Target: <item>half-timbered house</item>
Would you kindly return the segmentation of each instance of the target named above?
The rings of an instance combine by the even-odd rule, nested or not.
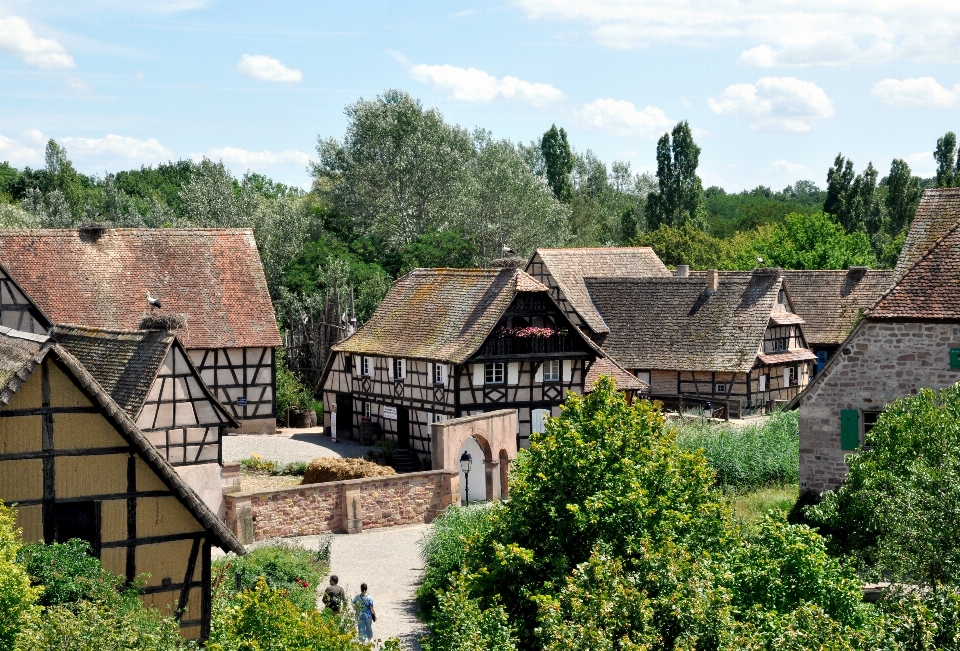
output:
[[[592,303],[584,281],[586,277],[609,278],[670,277],[672,273],[650,247],[596,247],[583,248],[537,249],[526,267],[527,273],[546,286],[554,299],[562,308],[568,319],[601,346],[609,330]]]
[[[16,507],[18,524],[26,541],[63,542],[74,537],[88,541],[105,568],[130,580],[149,574],[141,596],[145,604],[177,617],[185,638],[205,638],[209,634],[211,609],[211,546],[243,554],[243,547],[146,438],[129,414],[119,406],[77,359],[49,337],[0,328],[0,499]]]
[[[784,274],[793,307],[804,321],[803,330],[808,346],[817,357],[816,371],[819,372],[851,331],[866,310],[874,304],[893,284],[894,274],[893,270],[870,270],[865,267],[855,266],[847,270],[784,270]]]
[[[493,269],[416,269],[396,281],[373,317],[350,338],[334,346],[321,380],[325,425],[330,428],[334,411],[338,433],[349,435],[357,432],[364,420],[374,423],[401,448],[427,454],[430,449],[430,429],[432,422],[506,408],[518,410],[518,443],[525,446],[531,432],[542,432],[546,416],[557,415],[566,391],[583,392],[600,369],[617,377],[620,388],[633,392],[646,387],[605,357],[602,351],[574,326],[543,284],[518,269]]]
[[[117,404],[134,420],[147,439],[216,514],[223,516],[221,439],[227,429],[239,427],[237,421],[220,403],[203,381],[185,349],[173,333],[163,330],[120,331],[58,324],[49,333],[55,341],[79,360]]]
[[[816,357],[807,346],[802,329],[803,321],[794,311],[781,269],[758,269],[751,272],[719,272],[714,270],[685,277],[622,279],[607,278],[585,279],[591,300],[610,331],[602,347],[614,360],[649,384],[651,396],[687,396],[700,399],[718,399],[729,405],[728,415],[736,417],[744,411],[762,408],[793,398],[808,383]]]
[[[4,267],[0,263],[0,325],[14,330],[39,334],[45,334],[50,326],[50,319],[35,305],[28,298],[16,281],[9,275]]]
[[[275,427],[275,348],[280,345],[280,337],[252,229],[106,229],[93,225],[72,229],[0,230],[0,261],[24,298],[32,304],[33,313],[47,318],[34,331],[58,322],[121,330],[138,330],[145,317],[168,314],[184,319],[186,324],[176,333],[207,386],[247,431],[272,431]],[[147,294],[159,300],[163,308],[153,309],[146,301]]]

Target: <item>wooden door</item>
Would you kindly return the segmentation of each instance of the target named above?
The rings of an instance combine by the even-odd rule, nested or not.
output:
[[[546,421],[551,415],[551,411],[547,409],[533,409],[531,415],[532,422],[531,425],[531,433],[541,433],[545,432],[545,427]]]
[[[397,407],[397,445],[399,449],[408,449],[410,441],[410,433],[409,412],[407,408],[401,407]]]

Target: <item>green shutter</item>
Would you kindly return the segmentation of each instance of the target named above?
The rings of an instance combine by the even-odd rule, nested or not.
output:
[[[960,369],[960,348],[954,348],[950,350],[950,369]]]
[[[851,409],[845,409],[840,411],[841,421],[841,450],[856,450],[859,446],[859,410]]]

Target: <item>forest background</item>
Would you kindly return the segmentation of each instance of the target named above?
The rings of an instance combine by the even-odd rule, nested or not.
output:
[[[77,172],[63,146],[49,140],[43,169],[18,169],[0,162],[0,228],[69,227],[82,222],[109,222],[118,227],[253,227],[281,325],[320,301],[330,285],[353,289],[358,320],[362,323],[379,304],[394,279],[416,267],[471,267],[509,256],[529,257],[537,247],[652,246],[667,265],[688,264],[693,268],[748,269],[763,265],[796,269],[838,269],[856,265],[893,267],[924,187],[960,185],[956,138],[951,131],[936,141],[937,177],[917,178],[903,159],[894,159],[883,177],[871,161],[860,172],[840,153],[824,177],[826,188],[803,179],[779,191],[764,186],[732,194],[717,186],[704,189],[696,172],[700,151],[685,121],[657,141],[657,173],[636,174],[627,162],[604,163],[589,149],[577,149],[555,124],[529,145],[496,138],[482,127],[469,132],[400,90],[388,90],[373,100],[359,100],[345,108],[349,126],[342,138],[318,138],[310,191],[277,183],[251,171],[237,179],[221,162],[185,160],[91,177]]]

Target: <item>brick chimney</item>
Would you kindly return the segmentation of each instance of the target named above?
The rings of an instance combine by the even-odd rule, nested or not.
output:
[[[707,291],[712,292],[716,292],[718,288],[719,284],[719,273],[717,269],[711,269],[706,272],[707,282]]]
[[[689,277],[689,269],[690,271],[689,265],[682,264],[684,265],[677,265],[676,272],[676,277],[681,278],[685,278]]]

